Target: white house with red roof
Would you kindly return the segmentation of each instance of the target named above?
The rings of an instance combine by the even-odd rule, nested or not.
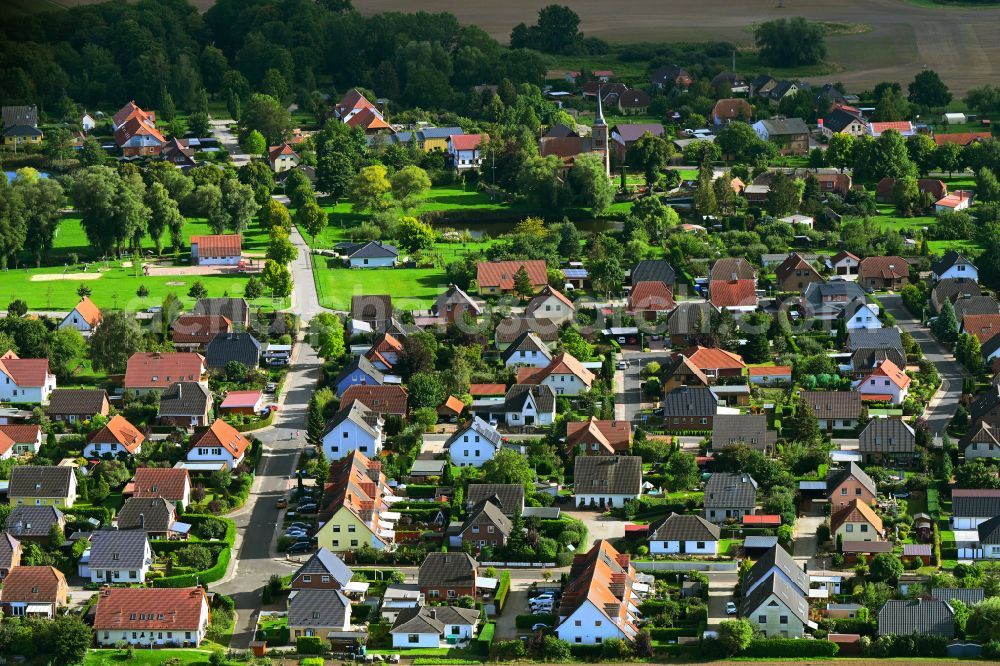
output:
[[[560,324],[573,318],[575,314],[575,306],[569,298],[547,284],[539,293],[530,300],[526,308],[526,315],[535,318],[548,319]]]
[[[137,468],[132,482],[126,486],[126,491],[131,490],[132,497],[149,499],[160,497],[176,504],[179,503],[185,507],[189,507],[191,489],[190,476],[188,470],[181,468],[147,468]]]
[[[548,365],[542,368],[522,367],[518,369],[517,384],[542,384],[550,386],[557,395],[575,396],[589,389],[596,376],[577,359],[568,353],[562,353],[552,359]]]
[[[124,380],[124,388],[141,394],[153,391],[163,391],[176,382],[198,382],[207,387],[207,371],[204,357],[195,352],[138,352],[129,357]]]
[[[116,144],[122,151],[123,156],[127,157],[148,156],[158,156],[163,148],[167,141],[156,127],[156,120],[155,113],[145,111],[136,105],[134,101],[130,101],[115,114],[112,119],[112,124]]]
[[[382,118],[381,112],[360,91],[355,88],[348,91],[334,108],[334,112],[337,118],[346,123],[356,115],[367,109],[371,111],[380,118]]]
[[[113,458],[123,454],[131,456],[139,453],[145,438],[144,434],[121,415],[116,414],[101,428],[91,435],[82,453],[83,457],[93,459],[109,456]]]
[[[638,632],[637,624],[640,616],[638,609],[641,600],[635,585],[635,569],[630,563],[630,555],[619,553],[607,540],[600,540],[588,552],[575,557],[569,575],[569,581],[564,589],[556,632],[559,638],[573,644],[600,644],[610,639],[620,639],[632,643]]]
[[[88,296],[83,296],[81,300],[75,307],[63,320],[60,324],[58,328],[74,328],[85,334],[92,332],[99,325],[101,318],[101,311]]]
[[[489,139],[488,134],[459,134],[449,136],[447,152],[452,158],[455,169],[461,171],[480,167],[482,160],[481,148]]]
[[[268,158],[272,169],[275,173],[279,173],[290,170],[296,167],[300,164],[301,160],[299,156],[289,144],[286,142],[278,146],[273,146],[268,149]]]
[[[195,265],[229,265],[234,266],[240,263],[242,256],[242,242],[240,234],[221,234],[217,235],[198,235],[190,237],[191,255],[191,262]]]
[[[249,446],[249,440],[230,425],[219,418],[207,429],[197,434],[190,440],[188,453],[186,457],[189,462],[215,462],[224,463],[230,470],[236,467],[243,461],[246,451]]]
[[[890,360],[886,359],[877,365],[873,371],[858,384],[857,391],[861,394],[862,400],[885,402],[897,405],[902,403],[907,396],[911,378],[895,364]]]
[[[873,122],[869,123],[870,135],[877,139],[883,133],[887,131],[892,130],[899,132],[902,136],[907,137],[915,135],[916,131],[911,121],[887,121],[883,122]]]
[[[935,202],[935,213],[939,214],[943,212],[955,212],[967,209],[973,204],[973,192],[970,190],[956,190]]]
[[[186,588],[114,588],[106,587],[97,592],[98,598],[93,626],[97,646],[110,647],[122,642],[140,646],[156,647],[197,647],[205,637],[209,625],[210,609],[204,589],[200,587]]]
[[[50,372],[48,359],[20,359],[13,350],[9,350],[0,357],[0,401],[19,403],[40,404],[47,403],[50,394],[56,387],[56,376]]]

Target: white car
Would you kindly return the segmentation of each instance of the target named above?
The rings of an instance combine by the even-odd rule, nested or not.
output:
[[[735,603],[731,601],[726,603],[726,611],[727,615],[737,615],[737,607]]]
[[[530,599],[529,602],[532,605],[540,603],[552,603],[555,601],[555,597],[554,593],[550,592],[545,592]]]

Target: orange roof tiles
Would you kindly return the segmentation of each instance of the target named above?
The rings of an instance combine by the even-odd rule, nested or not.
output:
[[[236,459],[241,458],[249,445],[249,440],[230,425],[221,419],[216,419],[208,429],[192,437],[189,446],[190,450],[199,447],[221,447],[225,449]]]
[[[100,429],[91,436],[87,443],[93,444],[112,443],[121,445],[130,453],[135,453],[146,437],[134,426],[121,415],[116,414]]]
[[[1,599],[5,603],[15,602],[42,603],[65,603],[68,589],[65,577],[60,571],[50,566],[19,566],[12,569],[4,581]]]
[[[92,327],[96,326],[101,320],[101,310],[93,303],[89,297],[85,295],[75,307],[75,309],[86,322]]]
[[[346,508],[367,523],[371,523],[377,514],[385,508],[384,497],[393,495],[392,490],[388,487],[385,475],[381,470],[380,462],[371,460],[355,449],[346,457],[331,464],[323,500],[323,515],[331,516],[342,508]]]
[[[873,526],[878,535],[882,536],[883,530],[883,522],[871,507],[860,499],[854,499],[854,500],[832,515],[830,520],[832,532],[836,532],[839,527],[846,523],[866,522]]]
[[[232,332],[232,325],[229,319],[221,315],[208,315],[182,314],[172,323],[172,342],[177,343],[196,343],[207,344],[216,334]]]
[[[734,281],[712,280],[709,287],[711,303],[717,308],[728,307],[751,306],[756,307],[759,301],[756,292],[756,286],[753,279],[739,279]]]
[[[579,360],[566,352],[554,357],[547,367],[542,368],[518,367],[517,383],[528,384],[540,384],[546,378],[552,375],[574,375],[588,388],[596,377],[589,369],[585,368]]]
[[[660,280],[639,282],[633,286],[628,299],[628,308],[630,312],[653,311],[670,311],[677,308],[671,290]]]
[[[766,376],[789,375],[793,372],[791,366],[758,366],[749,368],[749,376]]]
[[[200,381],[204,367],[204,358],[199,354],[191,352],[137,352],[130,357],[127,364],[124,383],[126,388],[133,389],[166,388],[176,381]]]
[[[356,384],[347,388],[341,396],[340,405],[348,405],[356,400],[360,402],[373,412],[380,414],[389,414],[406,415],[408,405],[408,392],[403,386],[393,384],[381,385],[366,385]]]
[[[175,502],[182,501],[185,497],[185,487],[190,488],[190,479],[188,471],[182,468],[147,468],[136,468],[133,484],[133,496],[137,498],[152,498],[161,497],[169,501]]]
[[[487,142],[490,137],[486,134],[459,134],[448,137],[454,150],[475,150],[483,143]]]
[[[613,623],[628,635],[634,636],[636,632],[629,606],[634,603],[631,598],[635,574],[628,555],[619,553],[607,540],[600,540],[587,553],[575,556],[570,575],[571,579],[565,587],[560,609],[560,618],[566,618],[585,602],[589,601]]]
[[[872,257],[867,257],[860,262],[858,272],[860,279],[871,278],[894,279],[908,278],[910,269],[908,262],[904,258],[897,256],[876,256]]]
[[[464,403],[460,399],[453,395],[449,395],[443,404],[439,407],[439,411],[443,410],[453,412],[456,414],[460,414],[464,411],[465,407]]]
[[[963,317],[962,325],[964,332],[976,336],[980,343],[984,344],[998,334],[1000,334],[1000,314],[968,314]]]
[[[591,417],[588,421],[567,422],[567,449],[576,448],[577,444],[596,442],[600,443],[607,454],[628,453],[632,437],[631,425],[629,421],[601,420]]]
[[[280,145],[270,147],[268,153],[269,158],[272,162],[285,155],[297,155],[295,151],[289,143],[285,142]]]
[[[9,376],[20,387],[41,387],[45,385],[46,379],[49,374],[49,366],[48,359],[21,359],[12,350],[8,350],[0,359],[0,371]]]
[[[192,236],[189,244],[198,246],[197,252],[200,257],[209,257],[240,256],[242,249],[242,240],[239,234],[223,234],[218,235],[210,235]]]
[[[894,363],[890,359],[885,359],[862,381],[861,388],[863,388],[866,381],[871,378],[876,377],[886,377],[895,384],[898,388],[903,389],[907,388],[911,382],[911,378]]]
[[[208,619],[209,612],[205,593],[202,587],[184,588],[116,588],[104,587],[98,593],[98,599],[93,626],[95,630],[153,630],[194,631],[200,629],[203,618]]]
[[[732,352],[717,348],[711,348],[697,346],[686,349],[682,354],[697,367],[702,370],[712,369],[716,370],[741,369],[746,366],[741,356]]]
[[[945,133],[935,134],[934,141],[938,146],[951,143],[963,146],[967,145],[975,141],[979,141],[992,138],[991,132],[969,132],[967,133]]]
[[[476,383],[470,385],[470,394],[474,397],[479,396],[504,395],[506,392],[506,384],[486,383],[474,384]]]
[[[480,289],[487,288],[498,288],[504,290],[514,290],[514,276],[523,265],[534,288],[545,286],[548,280],[546,262],[542,260],[526,260],[519,261],[478,262],[477,267],[477,279]]]

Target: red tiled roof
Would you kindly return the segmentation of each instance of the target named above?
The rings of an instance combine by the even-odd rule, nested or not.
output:
[[[17,601],[19,602],[50,603],[58,602],[65,603],[66,599],[67,585],[65,577],[60,571],[50,566],[19,566],[13,568],[7,576],[4,581],[1,599],[6,603]]]
[[[241,237],[237,234],[228,234],[224,235],[212,235],[192,236],[190,242],[192,246],[198,245],[198,253],[199,257],[206,256],[210,257],[237,256],[241,256]]]
[[[160,144],[166,143],[166,139],[155,126],[137,117],[133,117],[120,126],[115,133],[115,138],[116,142],[119,146],[123,146],[126,142],[134,136],[150,136],[157,140]]]
[[[0,432],[0,456],[2,456],[12,449],[15,444],[14,440],[10,437],[1,431]]]
[[[130,453],[134,453],[143,443],[145,436],[122,416],[116,414],[100,429],[91,436],[87,443],[99,444],[104,443],[110,444],[115,443],[121,445]]]
[[[133,484],[133,496],[139,498],[152,498],[161,497],[169,501],[176,502],[184,499],[185,486],[190,487],[190,479],[188,471],[182,468],[136,468]]]
[[[373,104],[356,88],[347,92],[336,106],[337,113],[341,116],[354,109],[365,108],[375,108]]]
[[[244,407],[255,407],[262,397],[262,391],[248,390],[250,391],[230,391],[220,405],[220,408],[226,408],[230,409]]]
[[[93,303],[89,297],[85,295],[75,307],[75,309],[91,327],[95,326],[101,321],[101,310]]]
[[[292,147],[286,142],[278,146],[274,146],[270,147],[268,152],[269,160],[273,162],[283,155],[296,155],[296,153]]]
[[[470,395],[474,397],[479,396],[488,396],[505,395],[506,391],[506,384],[483,383],[478,384],[470,384]]]
[[[749,368],[749,376],[767,376],[790,375],[793,369],[789,366],[757,366]]]
[[[524,267],[534,288],[546,285],[548,280],[546,262],[542,260],[525,260],[518,261],[478,262],[477,267],[477,279],[480,289],[487,287],[495,287],[505,290],[512,290],[514,286],[514,277],[520,267]]]
[[[874,257],[867,257],[860,262],[858,271],[859,277],[863,279],[868,278],[897,279],[908,277],[910,268],[906,260],[898,256],[878,256]]]
[[[0,425],[0,433],[10,438],[16,443],[35,443],[39,441],[41,432],[40,426],[34,425],[10,424],[12,425]]]
[[[911,378],[893,362],[888,359],[884,359],[862,382],[861,388],[863,388],[868,379],[875,377],[886,377],[895,384],[898,388],[903,389],[907,388],[911,382]]]
[[[20,359],[12,350],[8,350],[0,359],[0,371],[10,376],[19,387],[40,387],[44,386],[49,370],[48,359]]]
[[[887,121],[885,122],[874,122],[870,123],[873,134],[880,134],[888,130],[895,130],[901,133],[913,131],[913,127],[910,121]]]
[[[543,368],[519,367],[517,375],[517,383],[526,384],[540,384],[547,377],[551,375],[563,375],[567,374],[576,375],[588,388],[596,377],[589,369],[585,368],[579,360],[567,353],[562,353],[552,359],[548,366]]]
[[[119,126],[123,124],[129,119],[135,117],[151,122],[155,122],[155,113],[151,112],[145,112],[132,100],[126,104],[117,112],[113,116],[112,121],[115,126]]]
[[[390,126],[371,108],[365,108],[346,121],[346,124],[350,127],[359,127],[366,130],[377,129],[388,129]]]
[[[575,448],[578,443],[585,443],[598,442],[603,446],[604,452],[610,455],[617,453],[628,453],[632,438],[631,425],[629,421],[601,420],[592,417],[586,421],[567,422],[567,450]]]
[[[935,202],[935,206],[942,206],[950,208],[955,208],[964,201],[972,199],[973,195],[971,191],[967,190],[955,190],[946,196]]]
[[[859,499],[854,499],[851,503],[847,504],[840,510],[834,512],[830,520],[831,528],[831,532],[836,532],[839,527],[846,523],[867,522],[873,527],[878,535],[883,534],[883,522],[871,507]]]
[[[671,290],[662,281],[657,280],[653,281],[642,281],[634,285],[629,295],[628,304],[628,309],[633,312],[646,311],[670,311],[676,308],[676,304],[673,298]]]
[[[781,525],[781,515],[772,515],[760,514],[758,515],[745,515],[741,518],[744,525]]]
[[[458,135],[451,135],[449,139],[454,150],[475,150],[483,143],[487,142],[490,138],[485,134],[460,134]]]
[[[348,387],[341,396],[340,405],[348,405],[356,400],[360,402],[372,411],[381,414],[389,414],[406,415],[408,405],[408,393],[404,387],[397,385],[363,385],[357,384]]]
[[[967,133],[947,133],[935,134],[934,138],[935,142],[938,146],[951,143],[964,146],[975,141],[990,139],[992,136],[990,132],[971,132]]]
[[[207,599],[203,588],[113,588],[105,587],[98,592],[98,601],[93,625],[96,630],[151,630],[194,631],[199,629],[203,618],[208,619]]]
[[[721,349],[697,346],[684,350],[683,355],[700,370],[713,369],[743,369],[746,365],[741,356],[735,353]]]
[[[998,334],[1000,334],[1000,314],[968,314],[963,317],[962,325],[964,332],[976,336],[980,343],[984,344]]]
[[[711,302],[716,308],[757,305],[758,301],[754,279],[739,279],[734,281],[712,280],[709,286]]]
[[[731,120],[735,120],[739,119],[748,120],[753,117],[753,110],[747,100],[740,98],[732,98],[728,99],[719,99],[714,106],[712,110],[712,116],[720,119]]]
[[[815,268],[798,253],[793,253],[775,269],[776,278],[781,282],[792,276],[796,271],[806,271],[818,278],[819,275]]]
[[[148,388],[165,388],[177,381],[200,381],[204,366],[204,358],[199,354],[191,352],[139,352],[132,355],[128,360],[124,383],[127,389]]]
[[[452,412],[455,414],[460,415],[466,407],[460,399],[453,395],[449,395],[443,404],[438,409],[438,411]]]
[[[189,449],[200,447],[223,447],[236,459],[241,458],[249,445],[249,440],[230,425],[221,419],[216,419],[209,428],[196,435],[190,440]]]
[[[208,315],[182,314],[172,323],[172,342],[177,343],[202,343],[207,344],[216,334],[232,332],[231,322],[225,317],[221,315]]]

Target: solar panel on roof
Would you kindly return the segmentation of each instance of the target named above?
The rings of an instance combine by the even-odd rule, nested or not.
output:
[[[589,273],[586,269],[561,269],[564,276],[568,278],[573,278],[580,279],[588,277]]]

